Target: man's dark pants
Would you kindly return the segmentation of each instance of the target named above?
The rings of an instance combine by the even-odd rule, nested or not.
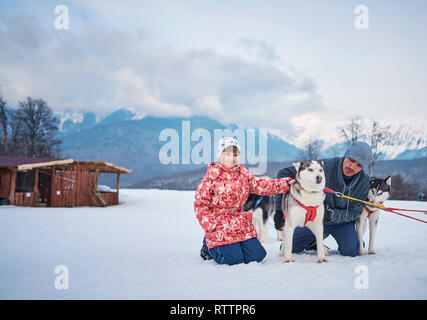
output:
[[[359,243],[354,221],[342,224],[336,225],[324,225],[324,233],[330,234],[336,241],[338,245],[338,250],[341,255],[346,256],[357,256],[359,252]],[[315,241],[315,237],[311,230],[305,227],[298,227],[294,229],[293,241],[293,245],[292,252],[297,253],[301,252],[311,244]]]

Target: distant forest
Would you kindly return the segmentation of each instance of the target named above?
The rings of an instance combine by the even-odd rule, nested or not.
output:
[[[427,196],[427,159],[402,160],[388,160],[378,161],[373,168],[373,176],[384,178],[388,176],[392,176],[391,199],[398,200],[418,200],[418,196],[422,193]],[[207,167],[195,169],[176,173],[169,175],[160,176],[142,181],[131,186],[131,188],[180,190],[195,190],[206,172]],[[271,178],[276,178],[279,169],[292,165],[292,162],[268,162],[267,171],[265,175]]]

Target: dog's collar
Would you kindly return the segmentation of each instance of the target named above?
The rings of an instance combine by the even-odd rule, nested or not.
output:
[[[260,203],[263,199],[264,196],[261,196],[257,201],[255,204],[254,209],[255,211],[256,209]]]
[[[256,202],[253,209],[251,210],[255,211],[257,207],[258,207],[260,203],[263,199],[264,196],[261,196]],[[242,207],[242,208],[245,212],[246,211],[245,206],[244,204]]]
[[[368,216],[370,216],[374,211],[368,208],[368,206],[364,205],[366,206],[364,206],[367,212],[368,212]]]
[[[377,210],[373,210],[369,209],[367,205],[364,205],[365,208],[368,213],[368,217],[373,213]],[[383,204],[383,202],[378,202],[379,204]]]
[[[377,210],[373,210],[369,209],[367,205],[364,206],[367,212],[368,212],[368,216],[369,216],[374,212]],[[380,204],[382,204],[381,201]]]

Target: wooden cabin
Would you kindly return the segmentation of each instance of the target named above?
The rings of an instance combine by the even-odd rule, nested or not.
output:
[[[104,206],[117,205],[119,201],[120,174],[129,174],[130,170],[106,162],[92,161],[75,161],[71,159],[27,158],[0,156],[0,204],[7,204],[20,206],[63,207],[88,206]],[[116,181],[113,189],[98,184],[100,175],[104,173],[112,174]]]

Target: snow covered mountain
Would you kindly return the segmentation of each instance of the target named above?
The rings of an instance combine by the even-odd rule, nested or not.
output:
[[[202,129],[209,134],[208,140],[211,155],[208,162],[214,161],[213,155],[215,154],[214,139],[216,130],[235,132],[240,128],[233,124],[223,124],[211,118],[198,116],[187,118],[172,117],[168,118],[159,118],[148,116],[136,119],[136,115],[128,110],[121,109],[105,117],[95,121],[96,115],[89,113],[81,115],[80,122],[74,121],[70,118],[62,119],[62,130],[57,137],[62,140],[62,156],[80,160],[107,161],[127,168],[132,170],[132,174],[123,176],[122,186],[126,186],[155,176],[164,175],[196,168],[207,163],[200,164],[195,161],[185,161],[183,154],[184,145],[188,146],[191,156],[194,157],[194,148],[202,139],[195,141],[190,136],[198,129]],[[276,136],[267,133],[266,140],[268,161],[275,161],[292,160],[298,157],[300,153],[299,149]],[[165,141],[160,138],[165,131],[177,136],[178,152],[177,162],[165,164],[159,159],[161,150],[170,140]],[[255,151],[259,151],[260,137],[263,133],[259,130],[254,130]],[[249,140],[246,130],[241,130],[244,134],[248,146]]]
[[[232,123],[224,124],[208,117],[196,116],[185,118],[172,117],[162,118],[140,115],[130,109],[118,109],[112,113],[101,115],[90,112],[82,113],[70,111],[61,115],[61,130],[58,137],[64,142],[61,144],[63,157],[70,157],[77,160],[96,160],[110,162],[131,169],[133,173],[122,178],[121,185],[125,187],[150,178],[198,168],[206,164],[197,164],[192,161],[185,164],[182,160],[182,144],[186,142],[191,150],[200,141],[184,141],[184,131],[183,123],[188,121],[189,135],[197,129],[203,129],[208,131],[212,142],[210,147],[211,155],[215,154],[213,137],[215,130],[229,130],[233,132],[238,129],[243,129],[247,144],[248,140],[247,135],[248,129]],[[421,124],[400,124],[390,126],[387,137],[391,143],[380,150],[384,153],[379,159],[406,159],[425,158],[427,154],[427,128]],[[297,160],[303,158],[304,138],[308,135],[304,128],[297,128],[297,138],[292,138],[277,130],[268,130],[266,136],[267,140],[267,162]],[[179,163],[163,164],[159,159],[159,151],[166,142],[159,141],[160,133],[165,129],[174,130],[179,138]],[[320,135],[315,137],[320,140],[320,157],[328,157],[341,156],[346,148],[346,143],[339,137],[338,130],[328,130],[336,134]],[[261,130],[255,130],[255,151],[260,151],[259,146]],[[368,140],[369,124],[365,119],[366,125],[360,135],[361,139]]]
[[[427,126],[423,120],[416,122],[405,122],[403,119],[401,123],[383,123],[379,121],[380,127],[385,128],[387,133],[386,138],[387,143],[378,149],[383,154],[377,159],[382,160],[407,160],[427,157]],[[293,136],[279,130],[274,130],[275,134],[290,143],[303,150],[309,140],[319,139],[320,151],[320,156],[325,158],[342,155],[348,145],[339,134],[339,127],[343,127],[346,123],[336,123],[328,125],[336,128],[329,128],[323,132],[321,130],[314,136],[309,127],[311,123],[307,123],[306,126],[298,127],[298,135]],[[370,135],[372,124],[372,120],[363,118],[360,120],[361,128],[359,134],[359,140],[364,141],[370,144]]]
[[[420,124],[403,124],[399,125],[391,125],[390,132],[392,133],[390,137],[390,145],[385,148],[384,152],[388,157],[385,159],[410,159],[427,157],[427,126]]]

